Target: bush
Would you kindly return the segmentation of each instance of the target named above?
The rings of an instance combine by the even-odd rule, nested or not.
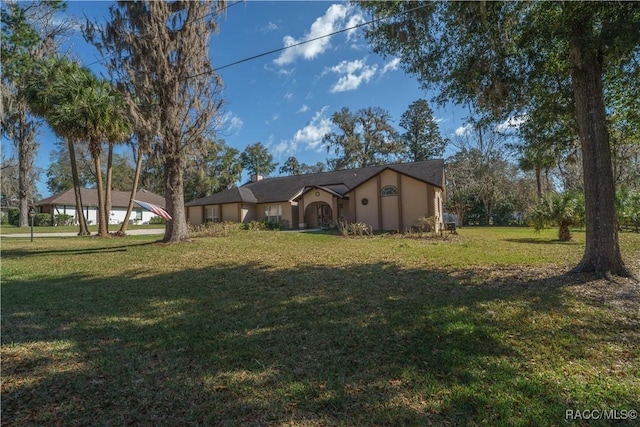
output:
[[[270,229],[269,223],[265,221],[260,221],[254,220],[247,223],[242,224],[242,229],[252,231],[265,231]]]
[[[165,219],[159,216],[154,216],[150,218],[149,223],[150,224],[165,224]]]
[[[34,225],[37,226],[50,226],[51,224],[51,214],[47,213],[39,213],[35,215],[34,220]]]
[[[418,229],[418,231],[422,232],[426,232],[435,233],[436,229],[436,221],[434,216],[430,216],[428,217],[424,216],[417,218],[417,222],[416,225]]]
[[[337,229],[339,230],[344,237],[369,236],[373,236],[373,230],[371,226],[367,224],[362,222],[356,223],[350,223],[339,221],[335,223]]]
[[[71,215],[65,214],[58,214],[54,216],[54,225],[57,226],[70,226],[74,225],[75,219],[75,217]]]
[[[195,227],[189,226],[189,233],[191,237],[226,237],[230,235],[232,231],[240,229],[238,223],[226,222],[208,222]]]
[[[13,208],[8,210],[8,218],[7,220],[8,224],[16,226],[20,225],[19,224],[19,222],[20,210],[16,208]]]

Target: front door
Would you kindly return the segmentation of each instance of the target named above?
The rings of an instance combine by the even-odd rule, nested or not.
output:
[[[324,228],[329,227],[332,220],[332,212],[331,207],[327,204],[318,204],[317,210],[318,226]]]

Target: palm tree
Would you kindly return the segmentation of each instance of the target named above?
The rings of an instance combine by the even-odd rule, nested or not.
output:
[[[539,201],[538,205],[532,208],[529,213],[529,222],[536,232],[555,224],[559,227],[558,238],[561,241],[567,241],[571,240],[571,234],[570,227],[580,225],[584,223],[585,217],[584,196],[581,194],[569,192],[563,194],[548,194]]]
[[[98,197],[99,221],[98,235],[105,237],[108,233],[108,224],[110,189],[108,187],[105,195],[102,176],[101,155],[103,142],[107,141],[111,144],[125,140],[130,133],[130,124],[121,114],[122,101],[119,95],[107,80],[96,77],[87,68],[82,68],[80,87],[73,89],[77,96],[73,105],[67,112],[67,120],[71,120],[76,124],[77,136],[89,142],[89,150],[94,164],[96,175],[96,185]]]
[[[54,73],[53,78],[45,84],[40,94],[47,95],[37,102],[42,109],[43,114],[55,132],[73,141],[86,141],[95,167],[98,198],[99,236],[108,235],[108,214],[103,182],[100,156],[103,142],[115,143],[125,140],[130,133],[130,124],[120,113],[122,109],[122,100],[107,80],[96,77],[90,70],[65,59],[56,59],[54,63],[45,65],[56,67],[67,72]],[[29,99],[33,99],[41,85],[35,82],[30,88],[33,92]]]
[[[78,67],[70,61],[64,60],[52,60],[45,63],[40,63],[38,67],[34,68],[30,74],[24,90],[25,97],[33,114],[45,118],[54,132],[60,137],[67,142],[71,167],[79,229],[78,235],[90,235],[84,213],[74,144],[75,136],[70,128],[48,119],[58,114],[54,110],[62,107],[65,101],[65,97],[56,83],[64,78],[71,79],[76,78],[73,74],[78,72]]]

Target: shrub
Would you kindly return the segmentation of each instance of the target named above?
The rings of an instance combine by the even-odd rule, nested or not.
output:
[[[71,215],[65,214],[58,214],[54,216],[54,225],[57,226],[70,226],[74,225],[75,219],[75,217]]]
[[[434,216],[422,216],[417,219],[417,224],[416,222],[417,227],[420,232],[429,232],[434,233],[436,230],[436,221]]]
[[[340,221],[336,221],[335,226],[341,233],[345,237],[365,236],[369,236],[373,235],[373,230],[371,226],[367,224],[362,222],[356,223],[349,223]]]
[[[8,224],[16,226],[20,225],[19,224],[19,220],[20,210],[16,208],[13,208],[8,210]]]
[[[254,220],[243,224],[242,227],[244,230],[255,231],[264,231],[269,230],[269,223],[265,221],[260,221]]]
[[[37,226],[50,226],[51,224],[51,214],[47,213],[39,213],[35,215],[34,220],[34,225]]]
[[[165,224],[165,219],[159,216],[154,216],[150,218],[149,223],[150,224]]]
[[[189,226],[189,233],[191,237],[228,237],[232,231],[240,229],[238,223],[226,222],[208,222],[195,227]]]

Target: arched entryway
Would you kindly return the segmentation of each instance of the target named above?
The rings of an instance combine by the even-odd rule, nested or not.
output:
[[[324,202],[315,202],[306,207],[305,212],[305,221],[307,228],[320,228],[329,227],[333,220],[333,214],[332,209],[330,205]]]

